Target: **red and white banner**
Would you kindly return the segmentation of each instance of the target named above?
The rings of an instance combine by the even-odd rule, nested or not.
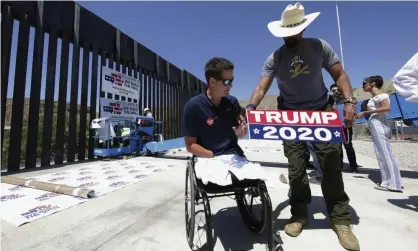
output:
[[[341,120],[337,111],[304,111],[282,110],[247,110],[247,119],[250,139],[280,140],[291,141],[324,142],[322,143],[335,142],[344,142],[344,138]]]
[[[138,104],[121,101],[114,100],[105,98],[100,98],[101,115],[102,119],[104,117],[114,117],[118,115],[125,116],[139,116],[140,114],[139,110],[139,106]]]
[[[112,93],[114,95],[124,96],[133,100],[139,100],[139,92],[140,80],[133,78],[121,73],[109,68],[105,66],[102,66],[102,86],[101,91],[108,93]],[[138,102],[133,102],[136,103]]]

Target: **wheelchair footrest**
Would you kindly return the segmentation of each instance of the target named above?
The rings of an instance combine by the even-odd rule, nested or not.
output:
[[[276,245],[276,246],[274,250],[275,251],[284,251],[284,250],[281,244],[280,244]]]
[[[278,230],[276,230],[273,234],[274,243],[277,244],[282,245],[283,243],[283,242],[280,235],[280,231]]]
[[[274,251],[283,251],[283,247],[282,246],[283,242],[280,236],[280,232],[281,231],[277,230],[273,232]]]

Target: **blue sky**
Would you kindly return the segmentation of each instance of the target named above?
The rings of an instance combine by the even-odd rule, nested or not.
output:
[[[231,93],[241,99],[248,99],[259,78],[262,66],[267,56],[283,44],[283,40],[272,36],[267,29],[267,22],[274,20],[279,20],[282,12],[286,5],[293,2],[129,2],[113,2],[81,1],[80,4],[175,65],[181,69],[185,69],[204,81],[204,64],[212,57],[217,56],[229,58],[235,65],[235,85]],[[349,75],[353,87],[359,87],[362,80],[366,76],[380,74],[386,79],[392,78],[398,69],[417,51],[418,35],[416,28],[418,21],[418,2],[339,2],[339,10],[343,41],[345,68]],[[305,31],[305,37],[317,37],[327,40],[340,56],[335,6],[335,1],[329,2],[302,2],[307,13],[320,11],[322,15]],[[26,96],[30,94],[30,81],[32,54],[30,47],[29,55]],[[45,89],[46,49],[45,51],[44,70],[41,96],[43,100]],[[278,94],[278,89],[275,81],[269,94]],[[13,86],[14,62],[12,58],[10,79]],[[328,87],[332,82],[328,74],[323,74]],[[15,39],[11,54],[15,57],[16,40]],[[9,86],[8,97],[13,95],[13,87]],[[13,34],[17,38],[17,28]],[[59,75],[59,67],[57,67],[57,79]],[[31,31],[31,42],[33,39],[33,31]]]

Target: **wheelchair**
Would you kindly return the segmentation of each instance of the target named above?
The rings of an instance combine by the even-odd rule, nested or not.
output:
[[[272,206],[265,182],[260,180],[246,180],[240,181],[232,179],[232,185],[224,186],[217,185],[210,182],[206,185],[196,177],[195,170],[196,156],[188,158],[185,183],[185,217],[187,242],[191,250],[199,250],[214,251],[214,242],[212,234],[212,230],[211,209],[209,200],[213,198],[227,196],[236,201],[242,219],[245,226],[254,233],[259,235],[264,233],[267,239],[266,250],[273,251],[282,251],[282,243],[279,232],[273,232]],[[206,223],[206,244],[202,247],[198,247],[194,244],[195,230],[199,228],[195,223],[196,218],[195,213],[196,205],[203,205],[204,216]],[[261,197],[261,215],[258,219],[252,211],[254,198]],[[250,199],[245,199],[247,195]],[[232,195],[236,198],[231,198]]]

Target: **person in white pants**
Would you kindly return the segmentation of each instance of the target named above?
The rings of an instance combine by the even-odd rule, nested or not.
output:
[[[394,87],[399,94],[400,95],[405,97],[407,102],[418,102],[418,51],[396,74],[394,77],[393,82]]]
[[[372,97],[367,104],[367,111],[360,112],[357,116],[359,118],[370,116],[368,120],[369,128],[371,132],[373,142],[376,156],[377,158],[381,173],[381,181],[380,185],[376,186],[375,189],[386,191],[398,192],[402,192],[403,186],[402,188],[401,176],[397,160],[392,150],[389,140],[391,132],[387,120],[387,114],[390,110],[390,102],[389,95],[381,90],[383,83],[383,78],[380,76],[372,76],[367,78],[363,82],[363,91],[372,93]]]
[[[312,156],[315,170],[308,174],[311,176],[309,179],[310,182],[314,184],[320,184],[322,180],[323,173],[321,168],[320,163],[317,156],[313,146],[310,142],[306,142],[308,148],[311,156]]]

